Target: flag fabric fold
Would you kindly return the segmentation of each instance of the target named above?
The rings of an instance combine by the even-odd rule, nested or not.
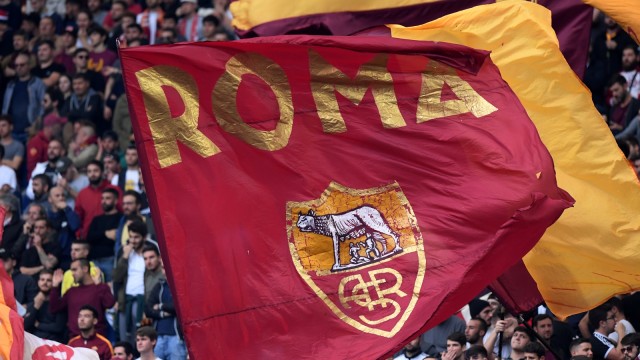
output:
[[[573,199],[556,185],[553,163],[525,111],[486,52],[458,45],[387,38],[283,36],[224,43],[201,43],[122,49],[121,56],[129,104],[151,208],[191,357],[315,358],[332,359],[381,357],[459,309],[493,279],[522,258]]]
[[[422,24],[452,13],[480,5],[496,3],[502,1],[490,0],[405,0],[392,2],[381,0],[352,2],[339,0],[305,1],[293,4],[286,0],[238,0],[231,3],[230,8],[234,16],[233,24],[241,37],[269,36],[288,34],[345,35],[357,34],[367,29],[388,24],[399,24],[405,26],[413,26]],[[579,77],[583,76],[586,65],[590,31],[592,9],[578,0],[538,0],[537,3],[546,7],[552,11],[553,27],[557,34],[563,54]],[[609,2],[602,0],[584,0],[588,2]]]
[[[408,39],[440,41],[461,44],[489,51],[502,76],[512,88],[536,126],[541,137],[553,157],[559,185],[576,199],[576,204],[548,229],[541,240],[524,259],[525,265],[535,280],[547,304],[556,315],[566,316],[591,309],[616,294],[627,293],[640,288],[640,279],[634,270],[640,260],[640,219],[636,216],[640,211],[640,189],[634,172],[617,146],[608,128],[592,104],[590,93],[573,73],[559,51],[557,41],[550,26],[551,20],[549,11],[537,5],[524,2],[505,2],[497,4],[481,6],[450,15],[424,25],[410,28],[395,26],[390,29],[393,37]]]

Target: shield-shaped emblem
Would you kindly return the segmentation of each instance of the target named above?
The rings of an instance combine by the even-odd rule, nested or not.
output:
[[[426,261],[421,233],[409,202],[396,182],[383,187],[361,190],[351,189],[332,182],[318,199],[302,202],[288,202],[287,206],[289,246],[294,264],[300,275],[313,290],[341,320],[361,331],[390,338],[399,331],[410,315],[417,301],[424,278]]]

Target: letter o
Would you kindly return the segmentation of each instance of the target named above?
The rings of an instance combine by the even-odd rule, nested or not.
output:
[[[230,58],[225,65],[226,70],[214,87],[212,95],[213,112],[219,125],[227,132],[239,138],[250,145],[263,150],[273,151],[281,149],[287,145],[291,134],[293,122],[293,108],[291,91],[287,77],[283,69],[272,60],[257,53],[239,53]],[[275,130],[259,130],[252,127],[243,121],[237,109],[237,93],[242,80],[242,76],[249,74],[255,75],[265,82],[275,93],[280,114]]]

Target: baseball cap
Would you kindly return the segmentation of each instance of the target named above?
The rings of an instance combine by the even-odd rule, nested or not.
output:
[[[46,116],[45,116],[43,120],[43,126],[51,126],[59,124],[65,124],[67,121],[67,119],[63,117],[58,116],[54,114],[50,114]]]
[[[73,162],[67,157],[62,157],[57,161],[56,165],[56,169],[60,174],[64,174],[73,164]]]
[[[0,10],[0,23],[5,24],[7,24],[9,19],[9,13],[7,10],[1,9]]]
[[[75,37],[77,37],[77,32],[78,32],[76,28],[72,25],[67,25],[64,29],[64,33],[66,33],[70,34]]]
[[[3,248],[0,248],[0,260],[1,258],[4,262],[5,261],[9,259],[13,258],[13,257],[12,253],[7,250]]]

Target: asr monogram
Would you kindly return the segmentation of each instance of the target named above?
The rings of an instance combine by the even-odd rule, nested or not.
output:
[[[398,302],[385,296],[391,295],[395,295],[401,298],[408,295],[400,289],[402,285],[402,275],[397,271],[391,268],[384,268],[367,272],[371,281],[365,281],[361,274],[352,275],[342,279],[339,286],[339,295],[340,301],[345,308],[349,309],[352,303],[358,306],[367,308],[371,312],[377,311],[377,307],[384,308],[393,307],[392,313],[379,319],[372,320],[363,315],[359,316],[360,320],[370,325],[377,325],[395,318],[401,313],[401,307]],[[390,282],[381,276],[384,274],[389,274],[393,276],[394,280]],[[372,296],[371,290],[373,290],[374,296]],[[350,291],[351,295],[345,295]]]

